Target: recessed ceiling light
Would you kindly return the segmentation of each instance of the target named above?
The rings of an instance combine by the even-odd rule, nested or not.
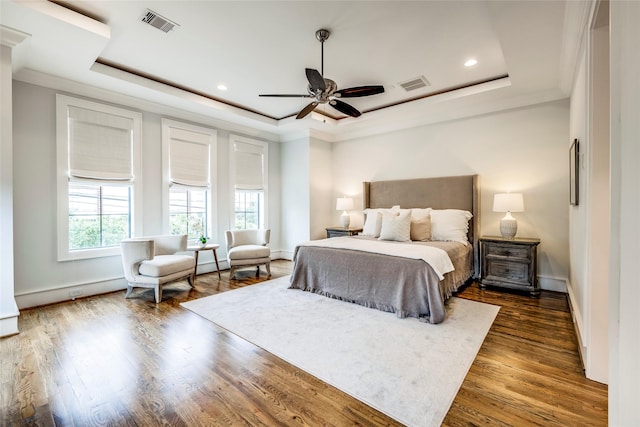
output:
[[[471,67],[477,64],[479,62],[475,59],[468,59],[464,64],[465,67]]]
[[[217,87],[218,90],[225,91],[227,90],[227,86],[223,84],[219,84]]]

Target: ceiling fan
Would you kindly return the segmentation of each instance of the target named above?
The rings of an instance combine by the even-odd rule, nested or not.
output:
[[[324,77],[324,42],[328,39],[330,34],[329,30],[323,29],[318,29],[315,34],[316,38],[321,42],[321,72],[310,68],[305,69],[306,76],[309,83],[307,88],[308,94],[260,94],[261,97],[288,97],[313,98],[313,101],[298,113],[295,119],[300,119],[304,117],[314,110],[317,105],[322,104],[328,104],[344,114],[354,117],[359,117],[362,113],[352,106],[337,98],[347,98],[368,96],[383,93],[385,88],[380,85],[360,86],[337,90],[337,84],[332,80]]]

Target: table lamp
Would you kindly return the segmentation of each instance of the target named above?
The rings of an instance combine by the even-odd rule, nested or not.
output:
[[[353,209],[353,198],[343,197],[341,198],[337,198],[336,209],[344,211],[340,217],[341,226],[345,229],[349,227],[350,223],[350,216],[346,211]]]
[[[510,214],[513,212],[524,212],[523,194],[519,193],[500,193],[494,195],[493,212],[506,212],[500,223],[500,231],[503,238],[508,239],[513,239],[517,232],[517,220]]]

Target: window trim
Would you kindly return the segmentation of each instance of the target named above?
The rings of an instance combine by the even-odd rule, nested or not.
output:
[[[132,189],[131,218],[131,235],[135,235],[136,231],[142,230],[142,192],[141,155],[142,113],[122,108],[56,93],[56,126],[57,172],[57,261],[68,261],[120,255],[120,247],[113,247],[69,250],[69,145],[68,108],[72,106],[87,109],[91,109],[102,113],[122,116],[133,120],[133,145],[132,162],[134,179],[131,185]],[[96,184],[101,183],[97,179]],[[109,185],[105,179],[105,185]]]
[[[229,220],[230,227],[234,229],[235,219],[235,204],[236,182],[236,157],[235,142],[257,146],[261,148],[263,155],[264,168],[263,171],[263,194],[264,204],[263,208],[264,216],[264,223],[260,227],[265,228],[269,228],[268,204],[269,196],[269,166],[268,151],[269,145],[267,142],[251,138],[244,137],[232,134],[229,137],[230,142],[229,147],[230,165],[229,174],[230,190],[231,198]]]
[[[169,234],[171,229],[170,224],[170,189],[171,185],[170,168],[170,150],[171,128],[204,134],[208,136],[210,148],[210,168],[209,187],[191,187],[194,189],[207,189],[209,193],[207,208],[208,220],[208,230],[206,230],[207,236],[212,236],[217,226],[217,213],[215,208],[217,205],[217,164],[216,160],[217,154],[217,130],[203,126],[187,123],[165,118],[161,118],[162,136],[162,172],[163,176],[162,193],[162,214],[163,232]],[[189,188],[189,186],[180,186],[184,188]]]

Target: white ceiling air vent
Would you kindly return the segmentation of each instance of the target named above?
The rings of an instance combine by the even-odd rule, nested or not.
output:
[[[142,16],[141,21],[161,30],[166,33],[174,29],[174,27],[179,26],[177,23],[173,22],[151,10],[147,9],[144,15]]]
[[[398,84],[407,91],[411,91],[430,86],[429,82],[424,76],[420,76],[400,83]]]

